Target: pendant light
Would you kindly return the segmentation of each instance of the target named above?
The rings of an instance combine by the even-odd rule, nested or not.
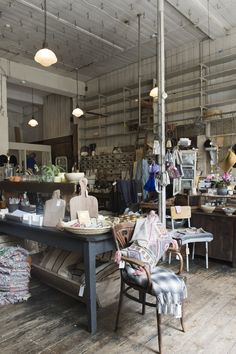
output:
[[[48,44],[46,40],[47,30],[47,19],[46,4],[46,0],[44,0],[44,39],[42,47],[42,49],[38,50],[35,55],[34,58],[35,61],[43,66],[48,67],[57,62],[57,58],[55,54],[52,50],[48,49]]]
[[[34,113],[33,115],[34,111],[33,96],[33,87],[32,90],[32,118],[29,120],[28,125],[30,125],[32,127],[36,127],[38,125],[38,121],[34,118]]]
[[[150,91],[149,95],[154,98],[158,98],[158,87],[156,86]]]
[[[152,88],[149,94],[149,96],[150,96],[156,99],[158,98],[158,91],[157,82],[155,86],[155,87]],[[154,37],[155,35],[156,41],[156,79],[157,81],[157,76],[158,64],[157,59],[158,61],[157,57],[158,59],[158,52],[157,54],[158,48],[158,34],[156,33],[152,36]]]
[[[78,89],[78,68],[76,68],[76,88],[77,96],[76,101],[77,99],[76,103],[76,107],[72,112],[72,113],[75,117],[79,117],[78,118],[84,114],[83,110],[79,108],[78,102],[79,98]]]

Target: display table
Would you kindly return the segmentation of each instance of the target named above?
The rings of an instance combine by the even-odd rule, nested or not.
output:
[[[88,325],[88,329],[92,334],[96,334],[97,326],[96,299],[96,269],[95,267],[96,255],[105,252],[115,249],[115,246],[111,232],[100,235],[76,235],[69,232],[58,230],[55,228],[32,226],[18,222],[4,220],[0,220],[0,232],[23,239],[27,239],[46,244],[50,246],[73,252],[82,251],[83,253],[85,269],[85,296],[87,309]]]

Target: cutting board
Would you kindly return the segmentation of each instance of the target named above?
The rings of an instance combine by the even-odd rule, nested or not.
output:
[[[43,222],[43,226],[54,227],[57,225],[60,220],[64,218],[65,212],[65,201],[62,199],[60,199],[60,190],[54,190],[53,194],[51,199],[46,201],[45,203],[44,212]]]
[[[87,186],[88,181],[86,178],[82,178],[79,183],[80,185],[81,190],[81,194],[70,199],[70,214],[71,220],[77,219],[77,211],[83,211],[88,210],[90,218],[97,218],[98,216],[98,201],[96,197],[88,195]]]

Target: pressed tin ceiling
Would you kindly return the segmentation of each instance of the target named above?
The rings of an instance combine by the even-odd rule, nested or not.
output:
[[[132,63],[137,62],[138,26],[137,14],[141,14],[141,55],[143,59],[155,55],[155,41],[151,36],[156,32],[157,0],[101,0],[47,0],[47,11],[48,15],[47,24],[48,34],[47,39],[49,46],[56,54],[58,58],[58,63],[46,70],[69,76],[74,77],[73,68],[78,67],[81,81],[99,76]],[[201,40],[208,37],[213,38],[224,35],[236,25],[236,0],[179,0],[167,0],[165,4],[165,45],[166,49],[180,46],[194,40]],[[0,34],[1,38],[0,45],[0,57],[34,66],[39,66],[33,61],[34,53],[42,46],[44,26],[43,0],[0,0]],[[210,12],[211,27],[209,32],[209,14]]]

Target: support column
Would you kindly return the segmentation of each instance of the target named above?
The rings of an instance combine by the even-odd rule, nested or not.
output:
[[[9,145],[9,130],[8,125],[7,104],[7,94],[6,77],[5,75],[1,73],[0,76],[0,128],[1,126],[0,133],[0,154],[6,154],[8,153]]]
[[[159,95],[158,93],[158,119],[160,130],[160,163],[161,174],[162,178],[165,171],[165,100],[166,96],[165,91],[165,64],[164,41],[164,0],[157,0],[157,12],[158,34],[158,76],[157,78]],[[162,185],[161,191],[159,199],[159,216],[161,221],[165,226],[166,222],[166,186]]]

